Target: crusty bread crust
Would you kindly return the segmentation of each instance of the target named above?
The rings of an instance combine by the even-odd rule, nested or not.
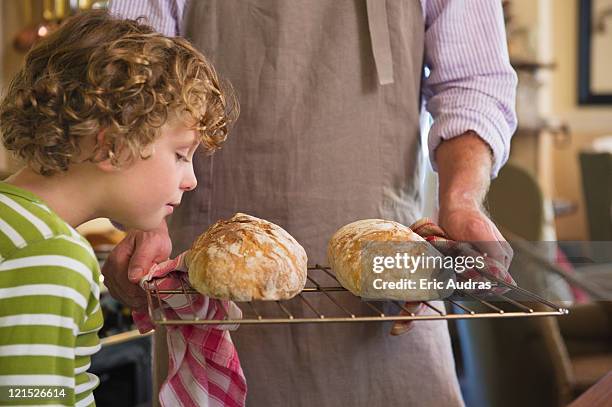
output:
[[[292,298],[303,290],[306,281],[307,269],[307,255],[302,246],[286,231],[273,223],[246,214],[238,213],[228,220],[220,220],[213,225],[195,241],[186,258],[186,263],[189,269],[189,279],[192,286],[202,294],[215,298],[239,301],[264,300],[280,300]]]
[[[426,242],[423,238],[407,227],[397,222],[379,219],[365,219],[348,224],[339,229],[332,237],[329,242],[327,251],[328,261],[338,280],[343,286],[357,296],[362,296],[362,283],[364,268],[362,261],[363,245],[368,242]],[[380,291],[380,297],[387,298],[386,294],[393,296],[397,294]]]

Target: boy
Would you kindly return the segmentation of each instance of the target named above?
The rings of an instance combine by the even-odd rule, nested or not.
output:
[[[58,30],[42,40],[26,57],[26,63],[11,84],[0,106],[0,126],[4,146],[23,160],[26,166],[0,184],[0,404],[44,403],[85,406],[95,404],[92,392],[99,380],[88,372],[90,356],[100,348],[97,332],[103,323],[99,304],[99,268],[90,244],[73,228],[93,218],[108,217],[130,228],[149,230],[158,227],[181,201],[183,193],[196,188],[192,160],[199,143],[211,154],[225,142],[229,125],[237,112],[234,98],[223,94],[215,71],[205,58],[183,39],[165,37],[137,21],[114,19],[102,10],[80,14],[66,21]]]

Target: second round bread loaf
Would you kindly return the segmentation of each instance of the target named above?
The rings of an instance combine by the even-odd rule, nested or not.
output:
[[[374,257],[383,257],[394,258],[399,254],[416,258],[424,256],[435,257],[442,256],[435,248],[408,227],[393,221],[378,219],[366,219],[353,222],[340,228],[330,239],[327,252],[328,262],[342,286],[358,296],[371,299],[418,301],[443,298],[451,294],[452,290],[426,287],[404,288],[397,289],[397,285],[379,288],[382,282],[400,282],[413,279],[415,283],[421,279],[445,281],[454,277],[449,271],[432,268],[420,267],[412,271],[395,266],[379,273],[374,273],[372,261]],[[375,280],[380,280],[377,286]]]

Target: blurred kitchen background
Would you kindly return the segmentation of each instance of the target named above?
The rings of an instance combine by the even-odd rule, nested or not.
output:
[[[598,382],[599,390],[607,389],[610,404],[612,384],[612,286],[612,249],[607,260],[586,266],[583,260],[593,256],[591,241],[612,242],[612,54],[612,0],[503,0],[511,60],[519,75],[517,106],[520,127],[513,139],[510,161],[493,183],[488,199],[488,208],[509,239],[521,242],[556,241],[543,263],[524,256],[519,248],[511,271],[521,286],[547,295],[570,307],[570,315],[558,318],[539,318],[484,320],[451,322],[458,371],[467,406],[566,406],[582,394],[576,405],[608,405],[589,402],[584,393]],[[103,291],[102,302],[105,314],[104,347],[94,360],[93,369],[102,379],[96,394],[98,405],[128,406],[148,404],[151,397],[150,368],[150,337],[137,335],[129,311]],[[106,1],[78,0],[1,0],[0,5],[0,89],[4,89],[23,62],[25,53],[38,38],[45,35],[68,15],[93,7],[106,7]],[[124,235],[101,218],[81,226],[80,231],[87,236],[103,261],[105,255]],[[427,195],[426,214],[435,215],[434,197],[436,185],[435,175],[431,171],[423,182]],[[0,178],[16,170],[18,165],[0,148]]]

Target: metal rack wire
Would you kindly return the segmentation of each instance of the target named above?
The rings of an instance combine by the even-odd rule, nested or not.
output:
[[[484,281],[489,280],[494,287],[505,287],[505,293],[497,290],[475,293],[457,289],[451,297],[445,299],[446,306],[442,309],[429,301],[421,301],[431,312],[416,313],[398,301],[369,301],[353,295],[340,285],[328,266],[316,265],[308,269],[308,281],[303,291],[292,299],[283,301],[256,301],[236,303],[242,311],[242,319],[232,319],[224,309],[224,319],[216,320],[198,318],[194,311],[193,317],[181,318],[169,315],[161,297],[168,295],[184,295],[193,311],[193,296],[198,294],[194,289],[183,283],[180,289],[170,290],[160,289],[156,280],[151,281],[146,290],[150,317],[153,324],[167,325],[210,324],[215,325],[232,324],[261,324],[367,322],[480,318],[505,318],[551,316],[559,316],[567,314],[568,310],[520,287],[513,286],[488,273],[479,271]],[[327,302],[325,309],[329,311],[331,305],[331,313],[321,310],[322,298]],[[270,312],[270,303],[275,303],[277,313]],[[305,311],[298,314],[291,310],[296,308]],[[356,307],[347,306],[352,302]],[[358,312],[350,308],[359,308]],[[343,295],[343,302],[338,298]]]

